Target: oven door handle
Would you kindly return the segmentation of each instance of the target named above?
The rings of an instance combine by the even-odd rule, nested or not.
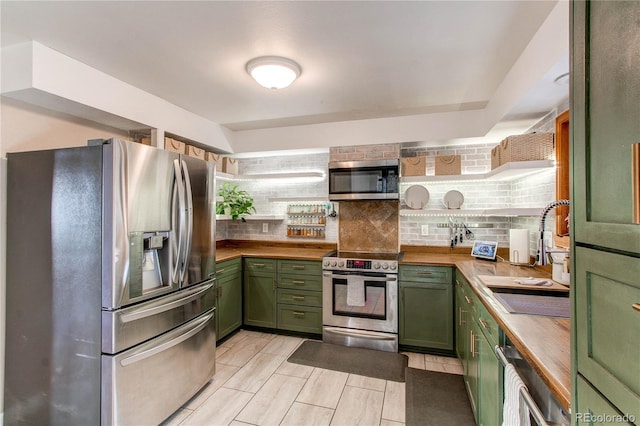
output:
[[[397,277],[395,275],[378,277],[374,277],[366,275],[359,273],[354,273],[336,274],[329,272],[324,272],[322,276],[329,278],[346,278],[350,275],[364,276],[367,281],[390,282],[397,281]]]

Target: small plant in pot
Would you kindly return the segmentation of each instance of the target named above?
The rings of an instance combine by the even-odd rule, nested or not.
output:
[[[245,223],[245,219],[240,215],[249,215],[257,211],[253,205],[253,197],[245,190],[238,189],[237,185],[232,186],[228,183],[225,183],[222,188],[219,188],[218,195],[224,199],[216,204],[216,214],[226,214],[230,215],[232,220],[236,220],[239,218]]]

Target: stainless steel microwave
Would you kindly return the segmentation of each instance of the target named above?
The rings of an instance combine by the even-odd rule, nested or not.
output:
[[[385,160],[333,162],[329,163],[329,197],[330,201],[353,200],[399,200],[399,159],[389,159]]]

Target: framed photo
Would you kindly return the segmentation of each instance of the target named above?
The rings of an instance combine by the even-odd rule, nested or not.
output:
[[[475,241],[472,248],[471,255],[477,258],[489,260],[495,260],[497,252],[498,243],[493,241]]]

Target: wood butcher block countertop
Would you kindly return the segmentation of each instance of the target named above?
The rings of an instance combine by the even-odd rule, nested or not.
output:
[[[521,314],[509,314],[496,299],[485,283],[492,277],[535,277],[551,279],[550,273],[544,269],[512,266],[505,262],[492,262],[476,260],[470,256],[468,248],[459,248],[453,251],[440,247],[402,247],[403,255],[399,264],[408,264],[442,266],[449,266],[458,268],[489,312],[496,320],[511,342],[547,385],[565,409],[569,409],[571,398],[570,386],[571,382],[570,345],[570,319]],[[335,244],[326,243],[310,244],[293,244],[273,242],[239,241],[219,243],[216,252],[216,261],[219,262],[240,257],[258,257],[303,260],[321,260],[323,256],[335,249]],[[483,282],[476,277],[482,276]],[[496,279],[497,284],[501,279]]]

